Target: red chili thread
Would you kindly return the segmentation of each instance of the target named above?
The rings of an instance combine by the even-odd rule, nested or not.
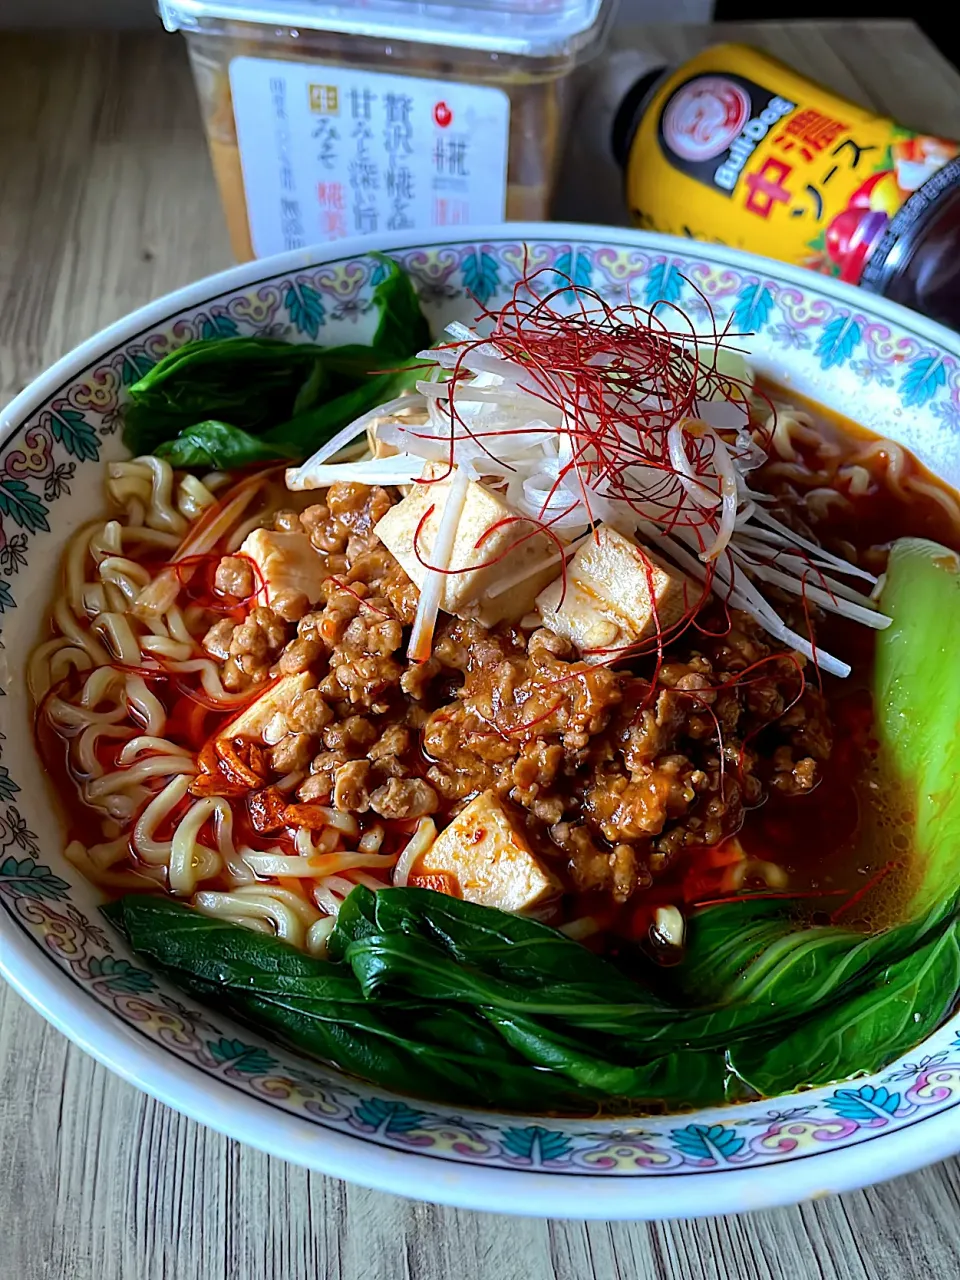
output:
[[[837,896],[848,892],[842,889],[824,890],[759,892],[752,892],[726,896],[710,899],[702,899],[690,904],[691,910],[714,906],[756,901],[777,900],[796,900]]]
[[[719,531],[720,481],[712,465],[717,436],[735,450],[742,439],[735,431],[684,432],[684,450],[696,481],[718,497],[716,509],[693,505],[670,458],[668,435],[672,426],[697,419],[700,402],[716,398],[745,407],[758,398],[770,412],[764,425],[743,421],[768,448],[777,422],[773,400],[747,380],[718,371],[717,352],[737,349],[738,334],[729,318],[720,326],[705,290],[688,280],[708,319],[704,332],[676,304],[660,301],[645,309],[630,299],[616,307],[551,267],[532,268],[526,255],[524,273],[498,312],[479,304],[477,321],[489,324],[490,334],[445,345],[457,353],[442,402],[449,421],[446,477],[454,467],[457,441],[470,441],[493,459],[489,444],[504,436],[520,436],[541,428],[476,429],[457,407],[458,394],[469,398],[470,355],[490,347],[513,364],[515,377],[527,393],[551,408],[561,424],[555,430],[567,441],[569,455],[552,482],[537,517],[508,517],[494,523],[476,540],[475,551],[510,521],[529,523],[530,530],[494,556],[476,565],[441,568],[430,564],[420,544],[432,506],[417,524],[413,551],[423,567],[449,576],[493,566],[540,531],[549,534],[561,552],[562,602],[567,592],[567,556],[552,524],[575,509],[577,495],[589,524],[597,525],[596,497],[628,507],[648,524],[694,534],[702,556]],[[729,632],[735,566],[727,551],[728,585],[718,590],[713,562],[704,567],[701,598],[686,602],[684,614],[666,629],[654,608],[654,633],[641,644],[594,651],[609,662],[644,653],[656,653],[655,685],[665,645],[691,627],[712,638]],[[711,590],[718,596],[724,611],[720,631],[709,630],[696,617]],[[820,674],[806,594],[801,591],[818,681]],[[550,514],[559,493],[570,490],[571,500],[562,513]],[[786,552],[772,547],[768,557],[754,551],[759,562],[773,564]],[[803,556],[825,591],[832,595],[823,572]],[[633,467],[645,468],[642,483],[630,472]]]
[[[841,916],[845,914],[888,876],[891,872],[899,867],[900,863],[895,859],[886,864],[855,892],[830,917],[831,923],[835,923]]]
[[[330,580],[334,582],[339,589],[352,596],[363,606],[383,618],[389,618],[390,616],[387,612],[374,605],[363,597],[355,590],[336,576],[331,576]]]
[[[550,708],[530,721],[521,724],[508,729],[503,729],[499,730],[500,734],[510,737],[525,732],[548,719],[563,707],[563,699],[561,698]]]

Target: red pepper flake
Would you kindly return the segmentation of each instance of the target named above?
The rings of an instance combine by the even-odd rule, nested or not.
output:
[[[220,738],[215,741],[215,748],[220,770],[229,780],[244,784],[247,789],[258,789],[265,780],[267,772],[265,755],[258,745],[240,739],[234,740]]]
[[[314,803],[286,804],[284,812],[284,819],[285,825],[304,828],[311,830],[319,830],[330,825],[327,807]]]
[[[239,796],[261,787],[267,771],[265,754],[254,744],[241,742],[232,743],[211,738],[204,744],[198,755],[199,773],[190,784],[189,792],[196,797],[211,796]],[[252,764],[259,766],[255,771],[242,758],[244,754]]]
[[[214,739],[210,739],[203,746],[198,755],[198,765],[201,771],[208,773],[219,772],[219,759],[217,755]]]
[[[249,795],[247,805],[252,825],[259,834],[267,834],[275,832],[287,825],[286,811],[288,807],[284,794],[275,787],[269,787]]]
[[[248,794],[250,789],[246,784],[230,780],[218,772],[198,774],[191,783],[188,789],[191,795],[198,798],[210,796],[217,796],[234,797]]]

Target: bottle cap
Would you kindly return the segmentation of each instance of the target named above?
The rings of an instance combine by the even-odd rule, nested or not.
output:
[[[652,90],[669,69],[665,64],[660,63],[651,67],[638,78],[624,96],[613,120],[610,137],[610,145],[616,163],[622,168],[626,166],[635,133]]]

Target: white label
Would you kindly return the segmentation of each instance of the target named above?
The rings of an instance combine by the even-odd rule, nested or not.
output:
[[[284,61],[242,57],[231,61],[230,77],[252,243],[257,256],[363,234],[500,222],[504,218],[508,145],[509,99],[502,89]]]

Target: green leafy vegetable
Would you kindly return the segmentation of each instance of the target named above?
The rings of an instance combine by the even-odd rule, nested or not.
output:
[[[537,1094],[522,1066],[498,1062],[409,1037],[401,1018],[392,1024],[375,1005],[349,1006],[350,1017],[337,1005],[275,997],[271,999],[230,993],[229,1008],[257,1025],[271,1028],[290,1042],[358,1077],[395,1090],[461,1103],[491,1105],[511,1109],[534,1105]],[[571,1104],[571,1091],[567,1085],[553,1102]],[[550,1082],[545,1082],[545,1094],[551,1097]]]
[[[636,985],[622,975],[613,965],[551,927],[538,921],[419,888],[373,892],[361,885],[358,892],[351,893],[339,915],[330,943],[331,954],[342,957],[349,942],[371,934],[399,932],[438,941],[456,960],[468,961],[485,972],[517,982],[555,985],[560,982],[594,985],[611,997],[631,1002],[636,996]]]
[[[757,1092],[767,1095],[791,1091],[800,1086],[830,1083],[861,1071],[876,1071],[931,1033],[950,1012],[960,985],[960,925],[956,920],[916,950],[883,969],[866,989],[835,1005],[827,1007],[776,1038],[745,1042],[731,1051],[733,1069]]]
[[[295,418],[301,414],[307,412],[319,404],[324,393],[328,390],[330,382],[330,370],[322,359],[318,359],[298,392],[291,411],[291,416]],[[363,373],[368,372],[364,368]]]
[[[104,914],[129,938],[132,947],[169,973],[178,985],[292,1044],[359,1077],[398,1091],[450,1101],[520,1110],[554,1108],[568,1111],[584,1105],[567,1080],[541,1071],[532,1072],[524,1060],[493,1039],[483,1021],[469,1019],[460,1012],[402,1002],[366,1002],[349,968],[308,957],[278,940],[202,914],[170,899],[132,894],[103,908]]]
[[[719,1050],[683,1049],[630,1067],[600,1058],[584,1044],[570,1039],[523,1015],[502,1013],[497,1007],[483,1009],[484,1015],[498,1030],[508,1044],[534,1064],[566,1075],[579,1086],[599,1094],[634,1101],[655,1101],[671,1105],[707,1106],[722,1103],[728,1096],[729,1072],[724,1053]]]
[[[425,363],[408,360],[405,368],[392,373],[365,375],[357,385],[332,398],[265,432],[262,439],[270,445],[291,450],[299,456],[306,456],[337,431],[362,414],[414,387],[417,381],[423,374]]]
[[[326,353],[323,347],[291,344],[277,339],[233,337],[189,342],[166,357],[130,388],[131,401],[124,412],[124,443],[135,453],[149,452],[184,429],[208,420],[221,421],[255,433],[289,415],[299,392]]]
[[[879,633],[875,662],[875,701],[881,747],[890,770],[915,812],[912,844],[921,874],[906,913],[913,918],[933,914],[942,918],[956,910],[960,878],[960,788],[957,783],[960,730],[960,680],[955,678],[960,632],[960,556],[926,539],[898,539],[891,551],[879,607],[893,619],[891,627]]]
[[[383,987],[399,988],[417,998],[448,1000],[476,1006],[494,1005],[507,1010],[564,1020],[582,1029],[625,1034],[631,1030],[631,1021],[665,1013],[665,1005],[638,984],[630,984],[631,1000],[623,1004],[607,997],[603,991],[586,984],[549,982],[531,988],[486,975],[469,964],[459,963],[424,939],[405,934],[370,935],[348,945],[345,956],[366,995],[371,997]]]
[[[398,355],[423,349],[430,345],[430,332],[409,277],[389,258],[381,254],[374,254],[387,272],[375,291],[374,300],[380,311],[380,319],[372,343],[374,348]]]
[[[704,1105],[723,1101],[728,1074],[722,1053],[678,1052],[633,1067],[603,1060],[587,1039],[580,1042],[545,1022],[487,1007],[477,1014],[447,1004],[443,987],[434,987],[431,1001],[418,1003],[413,992],[368,999],[351,966],[312,959],[277,940],[204,915],[170,899],[132,895],[104,908],[105,913],[128,937],[133,948],[167,970],[180,985],[345,1070],[402,1091],[505,1107],[570,1110],[590,1098],[619,1097],[680,1103],[691,1099]],[[405,936],[404,943],[420,942],[419,959],[431,944]],[[428,891],[410,890],[422,902]],[[390,890],[401,897],[409,891]]]
[[[239,468],[257,463],[274,462],[282,458],[295,462],[302,456],[299,447],[276,443],[220,421],[207,420],[184,429],[173,440],[156,446],[156,453],[177,468]]]
[[[339,916],[330,950],[348,960],[370,999],[381,1000],[391,988],[412,997],[464,1002],[477,1008],[512,1048],[536,1065],[570,1077],[577,1085],[610,1097],[706,1105],[723,1101],[728,1074],[722,1052],[681,1051],[653,1058],[646,1042],[651,1011],[659,1022],[675,1016],[646,989],[622,975],[615,967],[555,930],[539,922],[421,889],[385,890],[375,893],[361,886],[350,895]]]
[[[347,970],[317,960],[268,935],[257,934],[220,919],[209,917],[172,899],[154,895],[130,895],[102,907],[103,914],[122,930],[135,950],[151,955],[159,964],[191,974],[196,980],[226,987],[238,987],[265,994],[284,993],[287,979],[297,983],[296,991],[302,993],[311,981],[316,998],[363,1003],[364,997]]]
[[[349,344],[337,347],[290,343],[272,338],[234,337],[194,340],[166,356],[129,388],[130,402],[124,409],[124,442],[134,455],[153,452],[168,459],[173,466],[231,468],[267,462],[301,460],[357,416],[413,387],[423,368],[413,357],[430,342],[429,329],[410,279],[392,260],[384,258],[387,273],[374,290],[372,302],[380,317],[371,345]]]
[[[737,915],[741,903],[712,909],[709,922],[695,915],[690,921],[691,973],[684,976],[683,989],[692,997],[704,997],[714,1005],[687,1015],[678,1026],[660,1028],[650,1034],[654,1042],[664,1035],[700,1045],[719,1045],[780,1022],[789,1021],[819,1008],[866,983],[878,967],[904,955],[925,936],[934,923],[928,917],[872,935],[832,926],[806,929],[781,911],[778,918],[740,934]],[[728,931],[725,945],[717,949],[717,961],[712,981],[707,975],[710,950],[700,937],[700,928],[707,929],[710,942],[724,929]],[[703,974],[703,982],[698,985],[697,974]],[[712,913],[729,912],[727,918]]]
[[[578,1052],[635,1065],[684,1043],[683,1013],[665,1004],[647,987],[625,976],[612,965],[556,930],[532,920],[421,889],[387,889],[374,893],[360,885],[343,904],[330,945],[330,954],[349,963],[369,998],[387,998],[400,992],[416,999],[435,999],[484,1010],[494,1008],[512,1016],[539,1019],[550,1034],[578,1040]]]

